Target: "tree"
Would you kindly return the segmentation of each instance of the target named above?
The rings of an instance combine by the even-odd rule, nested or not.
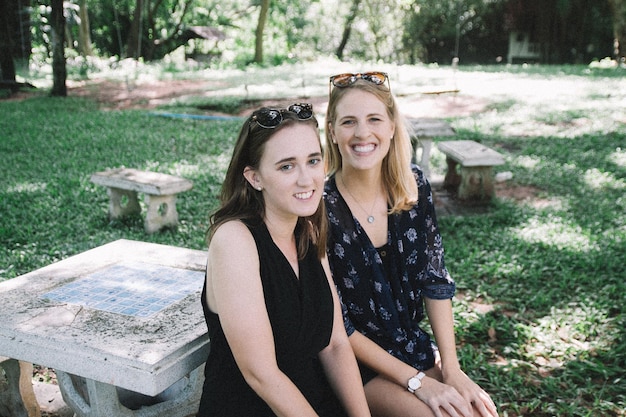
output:
[[[345,18],[344,26],[340,43],[335,52],[336,56],[342,61],[344,55],[344,51],[348,42],[352,30],[352,26],[354,22],[357,17],[359,6],[362,0],[353,0],[350,10],[349,14]]]
[[[28,10],[29,5],[28,0],[0,0],[0,79],[6,83],[13,84],[12,88],[17,89],[19,85],[16,81],[16,73],[18,68],[23,67],[27,67],[31,49],[30,22]]]
[[[64,50],[65,44],[65,21],[63,4],[63,0],[51,0],[51,34],[52,56],[53,86],[50,94],[53,96],[67,96],[67,88],[66,84],[67,74]]]
[[[86,0],[79,0],[79,51],[82,56],[91,56],[93,53],[91,43],[91,35],[89,18],[87,5]]]
[[[623,59],[626,54],[622,45],[622,43],[626,42],[626,0],[609,0],[609,4],[611,11],[613,23],[612,27],[613,31],[613,58],[618,61]]]
[[[143,13],[144,5],[143,0],[136,0],[136,3],[134,11],[126,47],[126,56],[131,58],[138,59],[141,55],[141,41],[143,36],[142,32],[143,24]]]
[[[13,24],[12,14],[9,9],[8,1],[1,0],[0,3],[0,79],[4,82],[16,82],[16,71],[13,56],[13,44],[12,40]]]
[[[269,12],[270,0],[261,0],[261,5],[259,13],[259,16],[255,33],[255,52],[254,63],[263,63],[263,34]]]

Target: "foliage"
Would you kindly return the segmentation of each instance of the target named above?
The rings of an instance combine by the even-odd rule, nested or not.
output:
[[[611,10],[605,2],[591,2],[587,0],[570,0],[546,3],[536,0],[373,0],[364,1],[314,0],[305,2],[273,0],[262,37],[265,60],[261,65],[278,65],[284,63],[335,55],[349,20],[351,30],[341,58],[347,60],[376,61],[413,64],[421,62],[447,64],[457,55],[462,63],[492,64],[506,55],[510,30],[541,31],[540,44],[547,63],[584,62],[612,55],[613,35],[610,27],[615,26],[615,37],[623,32],[626,9],[622,0],[611,0],[615,7]],[[182,37],[185,29],[194,26],[208,26],[225,32],[226,39],[212,42],[207,59],[212,67],[244,67],[254,62],[255,34],[261,2],[257,0],[143,0],[145,10],[141,20],[141,39],[133,41],[136,0],[84,0],[88,8],[93,46],[98,56],[123,58],[134,55],[129,43],[138,43],[140,57],[145,60],[157,59],[182,47],[182,53],[192,54],[194,46]],[[49,54],[48,0],[38,0],[33,10],[33,49],[36,53],[35,62],[44,61]],[[77,49],[80,18],[75,0],[66,4],[70,49]],[[353,5],[358,5],[355,20],[347,19]]]
[[[531,190],[530,199],[499,198],[480,215],[441,215],[439,221],[446,250],[446,264],[459,286],[454,306],[460,360],[465,370],[492,394],[503,416],[624,416],[626,408],[626,331],[626,217],[626,132],[622,109],[610,105],[624,99],[623,72],[579,67],[511,66],[478,67],[461,70],[463,92],[472,89],[468,79],[474,78],[480,91],[488,90],[493,81],[503,79],[512,84],[530,80],[552,87],[565,80],[581,86],[575,100],[562,88],[537,105],[531,100],[541,92],[486,92],[490,105],[476,115],[449,117],[460,139],[478,140],[505,154],[506,164],[497,170],[513,172],[511,190]],[[135,239],[203,250],[208,213],[213,209],[241,120],[203,120],[156,117],[148,110],[101,110],[95,101],[74,97],[63,99],[42,96],[16,101],[1,101],[0,182],[0,280],[6,280],[83,251],[120,238]],[[313,65],[249,68],[244,71],[202,71],[190,73],[160,73],[164,67],[139,66],[137,79],[156,73],[167,79],[184,77],[215,82],[208,90],[158,109],[176,112],[200,112],[202,107],[235,112],[259,97],[286,98],[327,94],[327,73],[345,68],[323,60]],[[107,191],[89,181],[90,173],[119,165],[181,175],[194,181],[194,189],[179,196],[179,229],[146,236],[140,216],[112,222],[107,220]],[[416,87],[431,85],[448,70],[418,66],[394,67],[382,67],[393,75],[392,87],[404,101]],[[440,175],[445,163],[434,149],[433,172]],[[117,74],[121,81],[130,75]]]

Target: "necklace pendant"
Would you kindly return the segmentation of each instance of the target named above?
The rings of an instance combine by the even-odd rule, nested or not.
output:
[[[368,223],[370,223],[370,224],[374,222],[375,220],[374,216],[370,215],[367,218]]]

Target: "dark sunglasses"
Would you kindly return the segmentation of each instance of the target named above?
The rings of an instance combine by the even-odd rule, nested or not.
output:
[[[263,108],[256,111],[252,114],[251,120],[257,123],[261,127],[267,129],[274,129],[282,123],[283,119],[283,112],[288,111],[294,113],[299,120],[307,120],[313,117],[312,105],[308,103],[295,103],[284,109]]]
[[[358,79],[362,79],[366,81],[370,82],[376,85],[381,85],[385,83],[385,81],[389,82],[388,74],[384,72],[366,72],[364,73],[358,73],[354,74],[350,73],[346,73],[335,75],[330,77],[329,93],[330,93],[331,85],[337,87],[342,88],[350,86],[355,83]],[[390,83],[389,88],[390,90]]]

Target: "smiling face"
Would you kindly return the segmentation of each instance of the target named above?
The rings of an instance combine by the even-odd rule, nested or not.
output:
[[[394,134],[394,124],[387,111],[385,104],[372,94],[358,89],[351,89],[337,102],[334,123],[329,127],[333,141],[337,143],[338,149],[342,159],[342,169],[349,168],[360,170],[376,169],[380,170],[383,160],[389,151],[391,140]]]
[[[253,187],[263,193],[265,204],[265,218],[281,218],[290,222],[300,217],[305,217],[313,215],[319,206],[322,195],[325,176],[320,142],[315,127],[309,124],[295,123],[276,132],[265,144],[260,162],[257,169],[247,167],[244,171],[244,176]]]

